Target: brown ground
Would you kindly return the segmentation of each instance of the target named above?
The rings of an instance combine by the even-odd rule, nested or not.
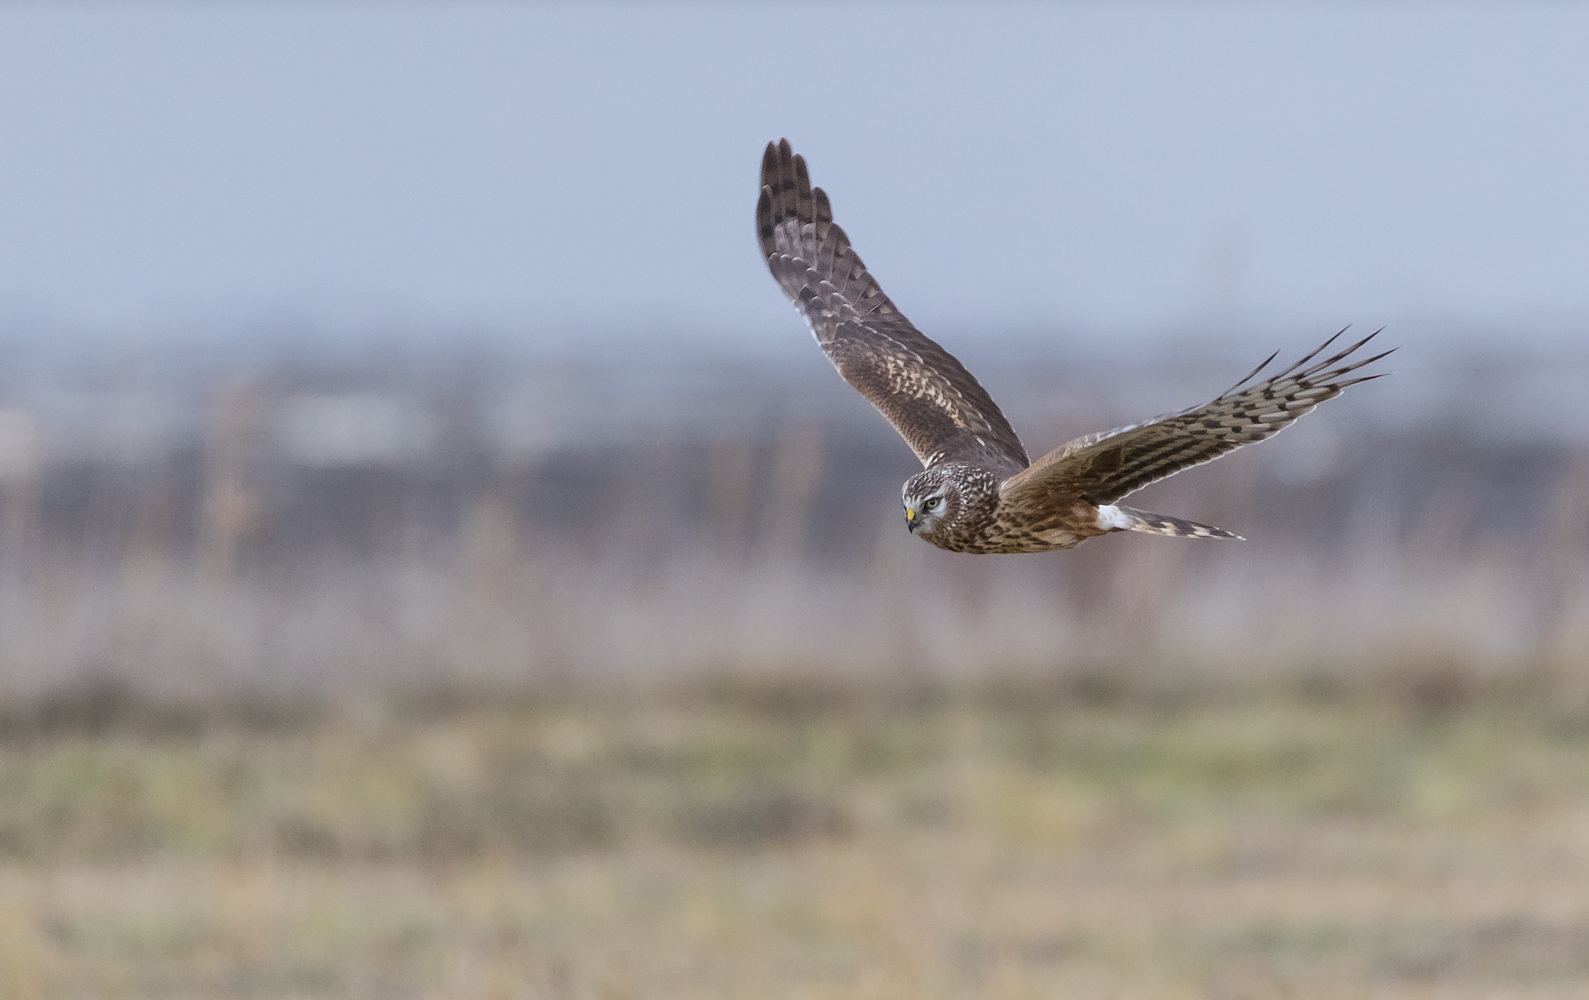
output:
[[[104,691],[12,713],[0,733],[0,997],[1200,997],[1589,997],[1589,715],[1539,694],[1439,688],[1157,696],[1019,689],[955,698],[753,685],[715,692],[604,699],[465,699],[422,711],[403,701],[338,708],[159,710]]]

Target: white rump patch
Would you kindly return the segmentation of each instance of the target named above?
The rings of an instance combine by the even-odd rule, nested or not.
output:
[[[1130,517],[1114,505],[1100,505],[1097,510],[1097,521],[1098,527],[1104,530],[1128,530],[1132,522]]]

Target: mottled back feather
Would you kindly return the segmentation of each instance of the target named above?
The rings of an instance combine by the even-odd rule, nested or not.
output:
[[[1270,436],[1351,385],[1380,376],[1345,377],[1392,352],[1387,352],[1347,364],[1341,362],[1374,337],[1374,333],[1323,361],[1311,362],[1340,336],[1340,332],[1300,361],[1260,382],[1247,385],[1274,360],[1272,356],[1229,391],[1205,405],[1071,441],[1004,482],[1000,490],[1005,501],[1018,506],[1040,506],[1051,492],[1077,495],[1094,504],[1110,504],[1155,481]]]
[[[865,267],[834,217],[826,194],[811,186],[805,162],[785,140],[767,146],[762,167],[757,222],[761,250],[777,283],[805,317],[818,343],[843,377],[884,414],[927,468],[960,460],[1009,474],[1027,467],[1028,457],[1019,439],[989,395],[953,356],[917,330],[897,309]]]

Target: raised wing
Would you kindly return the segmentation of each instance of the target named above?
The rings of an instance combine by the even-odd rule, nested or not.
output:
[[[1372,334],[1325,360],[1314,362],[1342,333],[1338,333],[1305,358],[1260,382],[1250,384],[1274,359],[1274,354],[1228,392],[1204,405],[1102,433],[1079,438],[1040,458],[1029,468],[1005,481],[1000,490],[1008,500],[1035,499],[1033,493],[1060,492],[1099,504],[1113,503],[1146,485],[1272,435],[1350,385],[1376,378],[1385,373],[1347,378],[1351,373],[1388,355],[1390,351],[1343,365],[1346,359],[1376,335]]]
[[[927,468],[949,461],[966,461],[1012,474],[1028,465],[1027,453],[994,401],[957,360],[912,325],[882,291],[835,222],[825,192],[811,187],[805,161],[784,141],[768,144],[763,160],[757,222],[760,245],[775,280],[807,320],[816,339],[840,374],[883,413]]]

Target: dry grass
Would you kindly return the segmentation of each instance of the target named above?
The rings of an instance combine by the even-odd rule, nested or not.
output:
[[[1589,715],[1529,690],[1475,690],[1428,679],[1376,689],[1131,693],[1106,684],[1007,688],[957,696],[764,684],[608,698],[427,697],[339,707],[161,708],[103,689],[12,711],[0,732],[0,997],[1169,997],[1564,996],[1589,989]]]

